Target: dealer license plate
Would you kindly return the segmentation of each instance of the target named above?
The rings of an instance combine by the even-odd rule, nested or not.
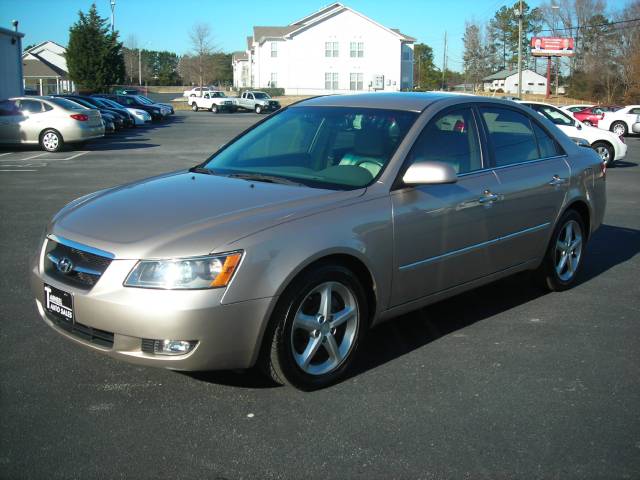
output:
[[[69,323],[74,323],[73,304],[73,298],[71,294],[59,289],[45,283],[44,286],[44,306],[46,311],[58,318]]]

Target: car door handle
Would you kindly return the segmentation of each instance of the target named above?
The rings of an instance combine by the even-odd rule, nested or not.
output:
[[[488,190],[485,190],[482,197],[479,198],[478,201],[481,204],[490,204],[500,199],[500,195],[495,194]]]
[[[567,183],[567,179],[566,178],[562,178],[558,175],[554,175],[552,178],[552,180],[548,182],[548,184],[554,186],[563,185]]]

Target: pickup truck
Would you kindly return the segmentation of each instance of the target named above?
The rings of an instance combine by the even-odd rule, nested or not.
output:
[[[267,93],[258,91],[246,91],[237,99],[238,107],[245,109],[254,111],[258,114],[268,111],[275,111],[281,108],[280,103],[277,101],[272,99]]]
[[[203,92],[203,96],[199,96],[189,97],[189,103],[191,106],[193,111],[196,112],[200,109],[206,109],[214,113],[217,113],[221,111],[234,112],[238,109],[237,99],[226,97],[224,93],[220,91]]]

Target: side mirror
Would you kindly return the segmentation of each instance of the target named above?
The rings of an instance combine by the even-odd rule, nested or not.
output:
[[[573,142],[577,145],[581,147],[591,148],[591,144],[585,139],[582,138],[570,137]]]
[[[575,122],[575,127],[579,130],[583,129],[582,128],[582,125],[577,119]]]
[[[451,165],[442,162],[428,161],[416,161],[408,168],[403,177],[404,184],[409,185],[449,184],[457,182],[457,174]]]

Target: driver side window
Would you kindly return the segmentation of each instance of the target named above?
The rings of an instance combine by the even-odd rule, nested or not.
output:
[[[446,163],[452,166],[457,173],[468,173],[482,168],[482,158],[476,123],[471,109],[465,108],[445,112],[438,115],[427,124],[414,144],[409,155],[409,165],[417,161],[434,161]]]

